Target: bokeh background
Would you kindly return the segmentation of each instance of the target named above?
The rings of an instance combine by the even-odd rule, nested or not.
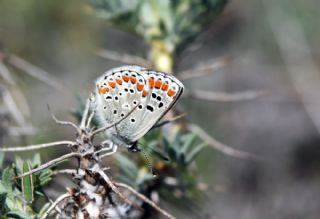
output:
[[[319,136],[320,126],[320,52],[319,1],[313,0],[300,1],[296,0],[242,0],[228,2],[222,12],[217,14],[184,50],[176,60],[173,73],[182,77],[184,71],[215,62],[223,57],[228,57],[228,63],[222,67],[211,70],[212,74],[200,77],[195,77],[184,82],[187,92],[192,92],[197,90],[229,93],[233,94],[249,90],[264,91],[265,95],[247,100],[229,101],[225,99],[221,101],[185,96],[176,107],[187,113],[187,119],[201,126],[213,137],[231,147],[263,157],[263,161],[235,157],[207,148],[197,158],[200,174],[209,187],[206,192],[208,197],[197,214],[197,218],[228,219],[319,218],[320,214],[320,140]],[[53,112],[60,118],[73,119],[70,110],[78,107],[77,96],[85,97],[89,95],[95,79],[108,69],[125,64],[120,61],[103,58],[96,51],[101,48],[121,54],[129,54],[149,59],[149,45],[140,37],[115,26],[109,27],[103,18],[96,16],[88,6],[86,1],[34,1],[1,0],[0,5],[0,39],[2,55],[7,53],[15,55],[46,71],[50,78],[43,81],[29,75],[26,69],[20,69],[2,59],[17,84],[9,87],[21,111],[24,115],[20,125],[26,127],[27,135],[20,135],[18,129],[11,128],[11,132],[2,131],[1,145],[17,145],[46,142],[52,140],[73,138],[74,133],[70,130],[59,127],[51,119],[46,104],[50,104]],[[44,150],[42,154],[44,158],[54,157],[65,152],[57,149],[48,151]],[[186,212],[179,212],[180,218],[196,218]],[[10,121],[16,126],[19,118]],[[3,113],[7,106],[2,104]],[[1,121],[7,121],[4,115]]]

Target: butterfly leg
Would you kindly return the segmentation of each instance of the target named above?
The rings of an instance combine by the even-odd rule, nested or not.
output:
[[[106,140],[101,143],[101,144],[103,147],[103,151],[107,150],[111,150],[114,146],[114,143],[113,142],[109,140]]]
[[[112,151],[104,154],[99,157],[101,158],[114,154],[117,150],[118,146],[114,144],[113,145]]]

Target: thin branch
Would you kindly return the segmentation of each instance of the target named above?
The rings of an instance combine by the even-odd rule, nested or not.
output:
[[[11,74],[9,70],[3,63],[3,62],[0,61],[0,75],[7,83],[11,85],[15,85],[15,81],[14,80],[11,76]]]
[[[95,113],[96,112],[92,111],[89,116],[86,126],[86,128],[89,128],[90,126]]]
[[[108,185],[112,190],[114,192],[126,203],[137,208],[137,209],[142,210],[141,207],[132,202],[124,196],[112,182],[109,177],[105,174],[103,170],[100,169],[97,171],[103,179]]]
[[[132,55],[126,54],[121,54],[117,52],[103,49],[100,49],[96,51],[96,55],[100,56],[100,57],[124,63],[132,64],[136,64],[145,67],[152,67],[152,63],[149,61],[140,57]]]
[[[48,111],[49,111],[53,120],[57,123],[61,125],[71,126],[71,127],[75,128],[78,133],[80,133],[80,130],[78,126],[72,122],[70,121],[66,121],[58,120],[56,117],[51,111],[49,104],[47,104]]]
[[[61,213],[61,208],[60,210],[59,206],[55,206],[55,210],[59,213]],[[49,199],[50,203],[53,204],[55,202],[51,199]]]
[[[14,136],[19,136],[24,135],[22,136],[29,135],[34,135],[37,131],[38,129],[35,128],[31,126],[18,127],[12,126],[8,128],[9,130],[9,135]]]
[[[257,155],[256,155],[246,152],[234,149],[218,141],[212,137],[207,133],[200,127],[197,125],[193,124],[189,124],[188,127],[188,129],[195,133],[204,141],[211,147],[227,155],[243,159],[250,159],[259,160],[263,160],[263,158]]]
[[[5,152],[14,152],[25,151],[41,149],[55,146],[64,145],[75,145],[76,143],[77,142],[69,141],[56,141],[58,142],[53,142],[41,144],[34,145],[22,146],[18,146],[7,148],[0,148],[0,151]]]
[[[163,209],[161,208],[154,202],[142,194],[137,191],[133,188],[126,184],[122,183],[118,183],[116,182],[115,184],[116,186],[124,188],[128,190],[135,195],[155,209],[166,217],[170,219],[174,219],[176,218],[169,213]]]
[[[54,203],[52,203],[52,204],[44,213],[41,217],[40,219],[46,219],[49,215],[52,210],[55,209],[56,206],[61,202],[67,198],[71,197],[72,196],[68,193],[66,193],[58,197]]]
[[[87,120],[88,119],[88,115],[90,106],[90,100],[88,99],[87,98],[85,108],[83,113],[82,118],[80,125],[80,129],[85,129]]]
[[[185,92],[184,98],[191,98],[203,100],[212,101],[219,101],[223,102],[240,101],[253,100],[258,98],[267,94],[267,92],[265,91],[250,91],[252,90],[247,91],[231,93],[220,92],[206,91],[197,90],[193,90],[190,92]]]
[[[54,176],[55,175],[60,174],[66,174],[73,175],[77,174],[77,170],[75,169],[64,169],[62,170],[57,170],[53,171]]]
[[[137,107],[140,104],[138,103],[130,112],[118,121],[115,122],[110,125],[100,128],[96,130],[91,133],[91,137],[93,137],[98,134],[118,124],[128,117]]]
[[[211,61],[211,63],[206,63],[198,65],[196,68],[180,72],[179,73],[179,79],[182,80],[186,80],[199,77],[208,75],[214,73],[218,70],[230,63],[231,59],[230,57],[221,57]]]
[[[21,126],[25,126],[26,123],[24,117],[11,94],[6,88],[3,93],[3,100],[6,106],[14,119],[17,123],[17,124]]]
[[[79,153],[74,152],[67,154],[57,158],[49,161],[46,163],[42,165],[37,168],[33,169],[32,170],[20,175],[14,178],[20,178],[33,174],[49,167],[58,163],[60,163],[59,162],[72,157],[81,157],[81,154]]]
[[[21,70],[25,72],[31,76],[57,89],[57,90],[64,91],[65,89],[62,85],[47,72],[32,64],[19,57],[12,54],[8,57],[8,62],[12,65]]]

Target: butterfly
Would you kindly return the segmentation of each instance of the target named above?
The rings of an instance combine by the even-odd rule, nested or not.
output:
[[[162,72],[151,70],[138,66],[122,66],[110,70],[106,72],[96,80],[94,93],[95,99],[95,108],[98,119],[103,126],[107,126],[119,121],[121,121],[113,127],[106,130],[107,137],[114,144],[127,147],[130,151],[135,152],[139,151],[137,144],[138,140],[146,134],[173,106],[183,92],[184,86],[178,79],[171,75]]]

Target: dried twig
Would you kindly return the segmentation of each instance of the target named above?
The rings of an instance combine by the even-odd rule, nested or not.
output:
[[[234,101],[240,101],[251,100],[256,99],[267,94],[267,92],[265,91],[246,91],[231,93],[219,92],[207,91],[195,90],[190,91],[192,92],[188,92],[188,91],[184,93],[183,97],[188,98],[201,99],[199,100],[216,101],[227,102]]]
[[[121,193],[118,189],[112,182],[109,177],[105,174],[103,170],[100,169],[97,171],[98,173],[103,179],[112,190],[114,192],[125,202],[130,205],[135,207],[136,208],[140,210],[142,210],[141,207],[132,202]]]
[[[88,116],[90,105],[90,100],[88,99],[87,98],[85,107],[80,124],[80,128],[79,126],[80,129],[85,129],[86,127]]]
[[[69,141],[56,141],[58,142],[53,142],[40,144],[34,145],[22,146],[18,146],[7,148],[0,148],[0,151],[5,152],[14,152],[25,151],[41,149],[55,146],[64,145],[75,145],[76,143],[77,142]]]
[[[13,118],[17,123],[20,126],[25,126],[26,122],[23,115],[19,109],[19,108],[16,103],[10,92],[6,89],[4,89],[3,94],[3,100],[6,106],[11,114]]]
[[[72,157],[79,157],[83,156],[79,153],[73,152],[72,153],[66,154],[54,159],[47,162],[48,163],[43,164],[37,168],[33,169],[30,171],[24,173],[14,178],[21,178],[35,173],[47,168],[60,162],[64,160],[68,159]]]
[[[246,152],[234,149],[218,141],[212,137],[207,133],[200,127],[194,124],[189,124],[188,127],[188,129],[195,133],[205,142],[211,147],[227,155],[243,159],[250,159],[259,160],[263,160],[263,158],[259,156]]]
[[[27,126],[19,127],[12,126],[8,127],[9,131],[9,135],[14,136],[19,136],[24,135],[22,136],[31,135],[35,134],[38,129],[35,128],[31,126]]]
[[[8,61],[10,64],[37,79],[57,89],[57,90],[64,91],[65,89],[62,85],[47,72],[34,65],[15,55],[11,54],[8,57]]]
[[[121,54],[117,52],[103,49],[98,49],[100,50],[97,50],[96,54],[101,57],[115,61],[116,61],[129,64],[136,64],[145,67],[152,67],[152,63],[149,61],[140,57],[132,55],[126,54]]]
[[[3,62],[0,61],[0,75],[4,80],[5,81],[9,84],[11,85],[15,85],[15,81],[14,80],[11,76],[11,74],[8,69],[3,63]]]
[[[230,63],[231,59],[230,57],[221,57],[211,61],[211,63],[206,63],[198,65],[196,68],[180,72],[179,71],[179,76],[180,80],[186,80],[203,76],[208,75],[213,73]]]
[[[96,112],[92,111],[89,116],[86,126],[86,128],[89,128],[90,126],[95,113]]]
[[[80,130],[78,126],[72,122],[70,121],[66,121],[58,120],[56,117],[51,111],[49,104],[47,104],[48,111],[49,111],[53,120],[57,123],[61,125],[71,126],[71,127],[75,128],[78,133],[80,133]]]
[[[117,183],[116,181],[115,185],[119,187],[125,188],[142,200],[148,204],[162,214],[168,218],[173,219],[175,219],[176,218],[169,213],[163,209],[158,206],[158,205],[148,198],[142,194],[138,192],[133,188],[126,184],[122,183]]]
[[[40,219],[44,219],[47,218],[52,210],[55,209],[56,206],[61,202],[67,198],[71,197],[72,196],[68,193],[66,193],[62,195],[57,198],[55,202],[53,202],[51,206],[47,209],[41,217]]]

